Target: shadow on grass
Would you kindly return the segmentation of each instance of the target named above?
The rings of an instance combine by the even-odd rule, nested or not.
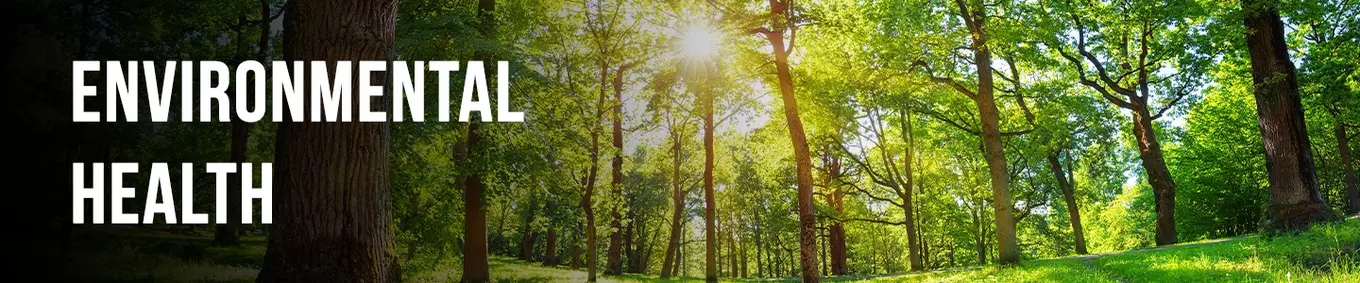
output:
[[[186,230],[181,233],[170,233],[160,229],[119,226],[94,226],[80,228],[73,232],[70,253],[64,264],[67,271],[61,281],[78,282],[253,282],[264,256],[266,241],[260,236],[242,237],[241,247],[223,247],[212,245],[211,233],[204,235],[203,231]]]

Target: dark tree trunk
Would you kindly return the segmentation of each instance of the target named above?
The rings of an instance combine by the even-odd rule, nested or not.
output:
[[[529,206],[524,215],[524,223],[521,223],[520,230],[521,237],[520,240],[520,260],[528,260],[533,259],[533,248],[534,242],[539,241],[539,235],[537,235],[537,231],[533,229],[533,217],[536,213],[533,208],[537,208],[537,195],[529,195]]]
[[[763,236],[760,225],[756,225],[755,228],[754,233],[756,248],[756,257],[755,255],[757,265],[756,272],[756,277],[763,277],[768,276],[767,272],[768,268],[766,268],[765,264],[768,260],[764,251],[765,246],[763,242]],[[757,211],[754,218],[759,224],[762,219],[758,211]]]
[[[748,238],[743,235],[740,240],[741,245],[739,249],[740,249],[740,259],[739,263],[740,267],[740,277],[747,278],[749,274],[749,265],[748,267],[749,259],[749,243],[747,242]]]
[[[228,186],[230,190],[227,194],[227,224],[218,226],[215,232],[214,243],[225,246],[240,246],[240,229],[241,221],[240,216],[242,183],[238,172],[230,177]],[[233,110],[232,115],[231,162],[240,164],[246,162],[249,137],[249,124],[238,118]],[[270,23],[271,7],[268,0],[259,0],[261,21],[257,24],[260,34],[257,43],[258,54],[255,59],[263,64],[269,60],[269,45],[271,30]],[[250,96],[233,98],[233,103],[245,103],[250,106]],[[250,92],[255,91],[252,87],[246,90]],[[262,96],[262,94],[255,94],[251,96]]]
[[[672,178],[671,182],[673,187],[672,196],[672,211],[671,224],[667,248],[660,275],[663,279],[668,278],[675,274],[673,270],[673,265],[678,265],[678,252],[682,230],[682,219],[685,206],[685,193],[681,183],[681,170],[683,147],[682,132],[678,129],[672,128],[671,131],[673,157]]]
[[[538,236],[535,230],[527,229],[524,233],[523,237],[520,244],[520,248],[519,259],[526,261],[532,260],[533,253],[534,249],[533,249]]]
[[[588,274],[587,282],[596,282],[598,263],[598,233],[596,229],[596,216],[593,207],[593,197],[598,174],[598,167],[600,149],[599,132],[591,129],[590,167],[587,175],[581,205],[586,215],[586,262]],[[600,61],[600,91],[596,105],[596,116],[594,122],[599,122],[603,118],[609,79],[608,67],[605,62]]]
[[[738,260],[739,248],[740,242],[739,244],[735,235],[733,235],[734,231],[729,231],[728,234],[729,243],[728,248],[728,258],[730,263],[728,273],[728,277],[740,277]]]
[[[490,282],[487,237],[485,206],[485,188],[478,175],[474,173],[468,176],[464,182],[464,197],[466,209],[466,213],[464,226],[465,232],[463,277],[461,282]],[[476,124],[469,124],[469,136],[468,147],[472,148],[475,144],[477,138],[475,132],[477,128]]]
[[[845,240],[846,236],[843,223],[839,222],[835,222],[830,225],[829,234],[830,256],[831,268],[830,273],[834,275],[844,275],[848,274],[848,266],[846,261],[847,249]]]
[[[622,237],[620,265],[626,265],[630,268],[634,265],[633,261],[634,257],[634,224],[630,218],[630,224],[623,227]],[[620,266],[621,272],[624,270],[623,266]]]
[[[645,252],[648,246],[649,241],[647,241],[648,234],[646,217],[635,214],[633,222],[629,227],[630,233],[628,233],[629,245],[625,245],[630,247],[628,254],[628,265],[627,269],[629,273],[641,274],[646,272],[646,267],[644,263],[645,259]]]
[[[584,210],[586,218],[586,262],[588,274],[588,282],[596,282],[596,271],[598,260],[597,232],[595,227],[596,219],[595,213],[593,209],[593,202],[592,198],[595,185],[595,180],[597,176],[596,154],[592,154],[592,165],[588,173],[585,191],[581,204]],[[598,141],[596,141],[592,152],[598,153]]]
[[[1335,136],[1338,141],[1338,150],[1345,177],[1345,183],[1348,207],[1348,213],[1360,213],[1360,181],[1355,170],[1349,144],[1349,136],[1344,125],[1340,120],[1340,114],[1334,111],[1333,116],[1337,119],[1334,131]]]
[[[611,186],[613,193],[617,196],[623,196],[621,181],[623,160],[622,156],[623,148],[622,117],[622,103],[621,94],[623,90],[623,82],[624,72],[627,67],[623,66],[618,69],[613,78],[614,100],[612,110],[612,144],[615,149],[611,166],[612,171]],[[623,230],[620,210],[624,202],[614,205],[611,213],[612,219],[611,226],[614,232],[610,236],[610,245],[608,249],[606,274],[617,275],[622,273],[621,249],[622,235],[619,235]]]
[[[796,175],[798,212],[800,231],[800,260],[802,281],[806,283],[819,282],[816,236],[812,190],[813,190],[810,153],[799,112],[788,60],[790,50],[786,45],[782,28],[773,32],[768,32],[764,34],[768,41],[772,44],[776,69],[785,118],[792,144],[796,166]],[[791,0],[770,0],[771,17],[789,19],[786,13],[790,8]]]
[[[1047,157],[1047,161],[1052,172],[1060,187],[1067,209],[1073,232],[1076,254],[1087,254],[1086,244],[1077,202],[1075,196],[1075,190],[1073,180],[1069,179],[1062,166],[1059,161],[1057,152],[1051,152]]]
[[[216,224],[212,240],[212,244],[223,246],[241,246],[241,235],[237,234],[241,227],[241,176],[239,172],[228,174],[227,181],[227,223]],[[250,135],[250,126],[233,112],[231,112],[231,163],[241,163],[246,162],[246,152]],[[237,61],[245,61],[246,46],[238,43],[245,41],[245,33],[237,29]],[[244,95],[243,91],[237,90],[231,102],[231,107],[235,108],[235,103],[245,103],[251,105],[246,101],[251,95]],[[245,90],[254,93],[254,87],[249,87]],[[245,16],[241,17],[241,22],[245,22]]]
[[[543,266],[554,266],[558,265],[558,260],[556,256],[557,242],[557,235],[554,228],[549,227],[546,233],[545,246],[543,260]]]
[[[582,255],[580,245],[573,242],[571,252],[571,268],[575,269],[580,268],[583,264]]]
[[[908,145],[905,151],[904,174],[904,183],[899,191],[900,196],[904,213],[905,228],[908,233],[908,237],[909,267],[911,271],[919,271],[924,269],[924,264],[921,255],[919,233],[915,213],[915,206],[914,193],[912,189],[915,185],[913,166],[915,161],[914,140],[914,129],[911,115],[904,111],[901,116],[904,131],[903,132],[904,142]]]
[[[646,267],[645,263],[647,251],[650,247],[648,239],[648,235],[647,220],[645,215],[635,215],[632,225],[629,226],[630,231],[629,236],[630,241],[628,257],[628,263],[627,272],[632,273],[640,274],[646,272]]]
[[[829,240],[825,241],[819,241],[821,252],[818,254],[822,257],[820,258],[821,268],[821,274],[829,274],[829,268],[827,264],[830,262],[827,258],[828,253],[827,250],[827,246],[830,241]],[[829,239],[830,237],[829,233],[819,236],[819,237],[823,236]],[[818,231],[822,231],[821,227],[819,227]]]
[[[531,195],[528,203],[528,207],[522,222],[521,229],[522,238],[518,248],[520,248],[519,259],[527,261],[532,259],[534,245],[537,240],[537,231],[533,228],[532,223],[536,214],[536,210],[537,204],[536,195]]]
[[[341,123],[279,123],[277,140],[274,211],[276,215],[258,282],[395,282],[400,280],[400,268],[397,261],[390,208],[388,151],[390,124],[345,122]],[[391,60],[395,36],[396,1],[386,0],[357,0],[341,5],[327,1],[299,0],[290,2],[284,32],[285,60]],[[390,97],[384,96],[373,107],[385,110],[389,105]],[[365,33],[353,33],[355,26],[364,27]],[[386,84],[386,79],[378,78],[377,84]]]
[[[715,219],[716,208],[713,184],[714,156],[714,137],[713,133],[714,129],[713,112],[714,94],[710,92],[702,94],[704,116],[703,121],[703,138],[705,150],[705,163],[703,173],[705,225],[705,282],[716,282],[718,275],[717,261],[718,243]]]
[[[1248,29],[1247,40],[1248,49],[1252,64],[1252,71],[1259,124],[1266,155],[1266,164],[1271,193],[1271,202],[1261,225],[1264,230],[1273,231],[1304,229],[1316,222],[1337,220],[1338,216],[1322,199],[1317,178],[1294,66],[1289,59],[1288,48],[1284,40],[1285,29],[1273,2],[1257,0],[1243,0],[1241,4],[1246,12],[1245,25]]]
[[[486,219],[485,187],[480,178],[480,173],[473,168],[472,172],[468,172],[463,184],[465,207],[464,230],[464,259],[462,282],[490,282],[488,237]],[[479,0],[477,15],[480,22],[479,31],[482,37],[493,41],[496,35],[495,6],[495,0]],[[466,140],[463,146],[465,151],[461,159],[465,165],[469,164],[480,145],[480,127],[477,122],[468,123]],[[483,60],[491,60],[494,54],[484,51],[479,51],[475,56]],[[489,117],[482,116],[480,122],[489,122]]]

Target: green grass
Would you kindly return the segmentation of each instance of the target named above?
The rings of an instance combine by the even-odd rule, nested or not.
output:
[[[1236,241],[1150,252],[1115,255],[1101,258],[1093,261],[1097,268],[1110,271],[1125,279],[1135,282],[1161,282],[1190,279],[1194,282],[1290,282],[1360,282],[1360,232],[1360,221],[1352,220],[1345,222],[1318,226],[1306,232],[1272,238],[1254,237]]]
[[[861,276],[831,277],[826,281],[863,282],[1121,282],[1298,282],[1360,282],[1360,220],[1353,219],[1345,222],[1319,225],[1305,232],[1274,237],[1253,236],[1233,241],[1210,243],[1187,243],[1165,249],[1138,251],[1093,258],[1069,258],[1028,261],[1013,267],[986,266],[967,270],[939,271],[867,278]],[[263,258],[265,240],[261,237],[244,237],[242,247],[226,248],[211,246],[211,234],[204,231],[170,233],[144,228],[122,228],[94,233],[77,233],[69,270],[81,270],[72,274],[74,281],[99,282],[252,282]],[[541,266],[535,263],[493,256],[490,267],[493,279],[499,282],[585,282],[585,270]],[[409,269],[404,279],[408,282],[453,282],[460,278],[461,263],[454,258],[435,263],[425,263],[419,268]],[[700,278],[677,278],[661,280],[655,275],[626,274],[621,276],[599,276],[599,282],[702,282]],[[723,282],[750,282],[750,279],[724,279]]]

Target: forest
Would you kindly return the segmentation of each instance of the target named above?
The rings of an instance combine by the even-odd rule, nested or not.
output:
[[[71,225],[69,175],[21,181],[34,197],[62,204],[31,210],[43,227],[27,249],[43,249],[56,278],[89,282],[583,282],[792,280],[938,281],[1226,282],[1360,281],[1360,181],[1357,176],[1360,124],[1360,1],[1348,0],[355,0],[102,1],[20,1],[11,65],[35,67],[8,76],[14,97],[20,129],[44,138],[19,141],[33,171],[69,172],[71,162],[273,162],[273,224],[239,224],[240,195],[227,199],[229,224]],[[374,60],[508,61],[509,70],[486,76],[512,82],[502,104],[524,113],[523,122],[439,122],[434,105],[424,109],[424,122],[242,122],[71,122],[69,82],[71,60],[218,60],[233,66],[238,62]],[[193,204],[210,212],[215,201],[210,181],[197,181]],[[450,84],[456,98],[465,69],[448,76],[423,75],[427,86]],[[391,107],[391,83],[375,107]],[[450,95],[429,86],[424,101]],[[129,175],[128,184],[145,184],[149,174]],[[128,210],[142,210],[142,197],[127,200]],[[103,110],[104,99],[91,97],[86,107]]]

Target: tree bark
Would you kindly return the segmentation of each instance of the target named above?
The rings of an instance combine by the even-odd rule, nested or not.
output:
[[[800,231],[800,260],[802,281],[806,283],[819,282],[816,236],[812,190],[813,189],[810,154],[798,108],[797,98],[794,92],[788,58],[790,51],[784,40],[784,28],[778,28],[774,31],[765,33],[766,39],[772,44],[779,87],[786,121],[793,148],[796,166],[798,212]],[[771,17],[788,19],[787,12],[791,9],[789,0],[770,0]]]
[[[521,231],[522,237],[519,246],[520,248],[519,259],[527,261],[532,260],[533,248],[537,239],[537,231],[533,228],[532,223],[536,214],[536,209],[537,205],[536,200],[536,195],[531,195],[528,203],[528,207],[523,220]]]
[[[471,173],[466,177],[464,191],[466,214],[464,222],[464,264],[461,282],[490,282],[487,237],[485,206],[485,188],[477,173]],[[478,138],[475,133],[478,127],[474,124],[469,124],[468,149],[473,148]]]
[[[1342,163],[1345,179],[1345,183],[1348,207],[1348,213],[1360,213],[1360,181],[1355,170],[1349,144],[1349,136],[1338,112],[1333,109],[1333,117],[1337,120],[1334,129],[1334,134],[1338,142],[1338,154]]]
[[[646,272],[646,252],[650,247],[647,234],[648,236],[647,220],[645,215],[640,215],[634,214],[634,222],[629,227],[630,231],[629,236],[631,240],[631,247],[628,256],[628,272],[640,274]]]
[[[911,115],[908,115],[906,111],[903,111],[901,116],[903,125],[903,134],[904,142],[908,145],[904,153],[905,157],[904,166],[904,182],[903,187],[899,192],[904,213],[905,228],[908,234],[909,267],[911,271],[920,271],[924,269],[924,265],[920,245],[920,235],[918,230],[915,212],[915,206],[914,193],[912,189],[915,184],[913,167],[915,159],[914,142],[914,129]]]
[[[1050,169],[1057,181],[1066,204],[1070,222],[1073,229],[1073,234],[1075,246],[1075,250],[1077,254],[1088,254],[1087,250],[1077,202],[1075,196],[1075,190],[1074,185],[1065,172],[1058,158],[1057,151],[1049,153],[1046,158]]]
[[[666,253],[663,263],[660,278],[669,278],[674,274],[673,267],[678,261],[678,251],[680,243],[682,217],[685,204],[685,193],[682,187],[681,170],[683,147],[682,133],[679,129],[671,128],[671,134],[673,142],[672,149],[673,153],[672,182],[673,191],[672,192],[672,209],[671,225]]]
[[[998,262],[1003,265],[1015,264],[1019,262],[1019,253],[1017,245],[1016,230],[1012,212],[1013,206],[1009,193],[1009,185],[1010,179],[999,127],[999,114],[993,94],[993,80],[990,47],[987,42],[986,29],[986,8],[982,5],[978,5],[977,10],[970,13],[967,5],[961,0],[956,0],[961,12],[970,29],[972,37],[972,46],[978,81],[978,87],[974,99],[979,111],[982,129],[982,138],[984,143],[985,159],[988,164],[993,196],[993,207],[996,225],[996,235],[998,247]]]
[[[714,155],[713,133],[714,129],[713,112],[714,95],[709,90],[702,95],[704,116],[703,121],[705,156],[705,162],[702,179],[703,178],[705,210],[705,282],[716,282],[718,275],[717,261],[718,243],[715,220],[716,208],[713,185]]]
[[[624,72],[627,66],[620,66],[613,77],[614,100],[612,110],[612,143],[614,151],[611,167],[612,171],[611,187],[615,196],[623,196],[621,180],[623,160],[622,155],[623,149],[622,118],[622,102],[621,95],[623,87]],[[624,202],[613,205],[611,215],[613,219],[611,223],[612,231],[610,238],[610,245],[608,249],[606,274],[617,275],[622,273],[621,248],[623,225],[621,221],[622,216],[620,212]]]
[[[1271,201],[1262,224],[1263,231],[1278,231],[1304,229],[1316,222],[1332,221],[1340,218],[1322,199],[1317,178],[1294,66],[1289,59],[1288,48],[1284,40],[1285,31],[1274,1],[1244,0],[1240,2],[1247,14],[1243,22],[1249,31],[1246,37],[1252,68],[1252,73],[1259,124],[1266,155],[1266,165],[1271,192]]]
[[[462,157],[462,164],[466,167],[473,168],[467,174],[463,183],[465,207],[464,230],[464,262],[461,282],[490,282],[488,237],[486,221],[486,198],[485,187],[481,180],[480,175],[472,164],[474,155],[479,147],[481,136],[479,122],[490,122],[489,116],[482,116],[478,122],[470,122],[467,127],[467,135],[464,147],[466,151]],[[495,0],[479,0],[477,14],[480,23],[479,30],[483,38],[494,40],[496,36]],[[483,60],[490,60],[495,55],[488,51],[478,51],[475,56]]]
[[[1134,124],[1133,129],[1139,148],[1139,155],[1150,185],[1154,191],[1156,222],[1155,242],[1159,246],[1174,244],[1178,242],[1178,237],[1175,225],[1175,203],[1176,185],[1167,166],[1163,152],[1155,132],[1154,123],[1152,116],[1145,103],[1135,102],[1132,108]]]
[[[543,266],[554,266],[558,265],[558,260],[556,256],[557,242],[557,235],[554,228],[550,227],[546,231],[545,247],[543,261]]]
[[[274,211],[276,215],[258,282],[395,282],[400,280],[400,267],[397,262],[390,207],[388,150],[390,127],[388,123],[343,122],[339,123],[279,123],[277,139]],[[391,60],[395,36],[396,1],[387,0],[354,0],[342,5],[326,1],[298,0],[289,2],[286,19],[288,28],[284,29],[285,59],[291,61],[322,60]],[[385,110],[389,105],[390,97],[384,96],[373,107]],[[354,27],[363,27],[364,33],[354,33]],[[386,84],[384,77],[377,80],[377,84]]]

